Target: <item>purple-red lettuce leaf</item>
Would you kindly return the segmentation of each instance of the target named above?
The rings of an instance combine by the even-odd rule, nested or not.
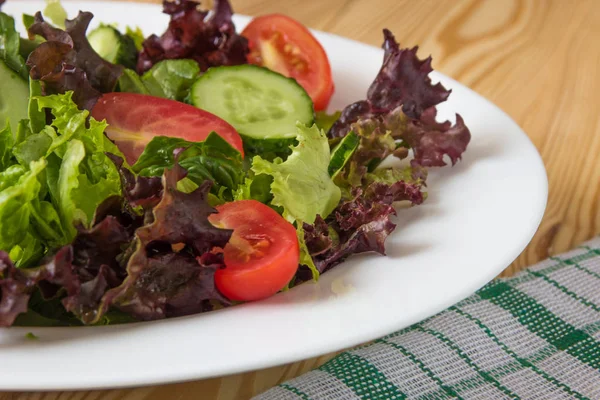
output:
[[[205,311],[211,308],[211,301],[227,303],[226,299],[218,292],[214,284],[214,274],[217,269],[224,267],[222,255],[209,252],[216,247],[224,247],[231,235],[231,231],[214,227],[208,220],[208,216],[217,211],[206,203],[211,184],[209,180],[190,193],[184,193],[177,190],[177,182],[185,177],[185,171],[176,164],[173,168],[165,170],[162,181],[163,185],[162,197],[159,203],[153,208],[151,218],[146,215],[146,224],[136,230],[134,240],[130,246],[126,270],[127,276],[121,285],[106,292],[102,300],[97,317],[101,316],[111,306],[142,320],[157,319]],[[93,323],[98,319],[86,322]]]
[[[35,21],[28,31],[31,38],[39,35],[46,39],[28,56],[27,65],[30,69],[30,78],[42,81],[43,95],[54,94],[62,94],[68,91],[74,91],[73,99],[80,108],[90,110],[102,93],[112,92],[123,70],[122,66],[112,64],[103,59],[93,50],[86,37],[86,31],[93,16],[90,12],[80,12],[75,19],[65,21],[65,30],[54,27],[46,22],[39,11],[35,16]]]
[[[411,181],[425,181],[427,174],[426,167],[440,167],[446,165],[445,156],[453,165],[460,159],[470,140],[470,133],[459,114],[454,125],[449,122],[439,123],[435,120],[435,108],[429,108],[422,114],[420,120],[409,118],[399,107],[388,113],[357,121],[351,125],[351,129],[359,138],[359,145],[343,168],[335,177],[335,183],[343,189],[346,195],[354,187],[362,187],[369,183],[369,176],[375,172],[383,160],[390,156],[394,156],[400,159],[408,158],[410,149],[413,155],[410,165],[403,173],[398,175],[398,180]]]
[[[469,131],[460,115],[456,114],[456,122],[453,126],[448,120],[442,123],[438,123],[435,118],[436,114],[436,108],[429,108],[423,113],[420,120],[411,120],[407,121],[407,126],[404,132],[400,132],[394,137],[400,139],[412,149],[414,157],[410,164],[417,166],[430,167],[438,167],[445,166],[444,156],[448,156],[453,166],[460,160],[470,141],[471,136]]]
[[[390,31],[384,28],[384,41],[382,46],[384,50],[383,64],[378,74],[368,90],[366,100],[359,101],[349,105],[343,110],[340,117],[333,125],[328,133],[329,137],[344,137],[350,129],[350,125],[356,121],[387,113],[401,106],[404,113],[411,118],[418,119],[423,111],[446,100],[450,93],[439,83],[433,86],[428,75],[433,70],[431,66],[431,56],[424,60],[419,60],[416,54],[419,47],[408,49],[401,49]]]
[[[7,253],[0,251],[0,326],[11,326],[18,315],[27,311],[27,305],[32,294],[38,285],[42,292],[50,297],[56,294],[58,288],[62,288],[70,295],[77,293],[79,288],[79,283],[71,263],[72,256],[70,247],[66,247],[58,251],[56,255],[40,267],[28,269],[24,268],[16,268],[9,258]]]
[[[132,173],[130,169],[124,166],[124,159],[113,154],[107,153],[107,155],[118,168],[121,178],[121,183],[124,197],[125,197],[129,206],[133,208],[141,207],[144,210],[150,210],[160,202],[163,194],[163,185],[160,177],[151,177],[137,176]]]
[[[137,69],[140,74],[149,70],[153,65],[162,60],[169,59],[192,59],[196,61],[202,72],[213,66],[245,64],[248,51],[248,44],[245,38],[236,33],[232,18],[233,12],[228,0],[215,0],[212,12],[200,10],[198,2],[187,0],[163,0],[163,12],[171,16],[168,28],[160,37],[152,35],[143,42],[143,47],[139,55]]]
[[[470,140],[470,133],[462,118],[457,114],[455,126],[449,122],[439,123],[435,120],[436,111],[435,106],[446,100],[450,93],[439,83],[433,85],[428,75],[432,71],[431,57],[420,61],[416,55],[417,47],[410,49],[401,49],[390,31],[384,29],[384,58],[382,67],[367,92],[367,99],[350,104],[342,112],[340,117],[328,131],[328,136],[334,144],[352,130],[361,137],[361,142],[354,158],[354,163],[348,163],[345,179],[351,181],[352,186],[358,186],[361,178],[366,172],[370,172],[385,158],[390,155],[405,159],[411,149],[415,158],[411,162],[413,166],[429,167],[446,165],[443,158],[448,155],[453,165],[460,159]]]
[[[4,327],[12,325],[15,319],[18,315],[27,311],[27,306],[31,292],[35,284],[35,281],[23,275],[14,265],[6,252],[0,250],[0,327]]]
[[[371,183],[364,189],[358,187],[353,189],[351,199],[343,201],[325,221],[319,216],[312,225],[308,224],[303,225],[306,246],[318,271],[322,273],[343,261],[351,255],[371,251],[385,255],[385,241],[388,236],[395,228],[395,224],[389,218],[397,213],[392,204],[398,201],[408,201],[415,205],[421,204],[424,199],[420,182],[408,183],[404,181],[399,181],[389,184],[380,181]],[[296,277],[298,282],[310,279],[311,275],[306,268],[300,268]]]
[[[423,111],[446,100],[451,93],[439,83],[432,85],[429,73],[433,71],[431,64],[431,56],[423,60],[418,60],[416,46],[411,49],[401,49],[390,31],[384,28],[384,39],[383,48],[385,54],[383,64],[376,78],[368,89],[367,98],[371,106],[372,112],[377,113],[384,111],[389,111],[401,106],[404,113],[411,118],[418,119]]]

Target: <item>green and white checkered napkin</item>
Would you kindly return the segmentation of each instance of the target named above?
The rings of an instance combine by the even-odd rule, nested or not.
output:
[[[344,352],[319,368],[273,388],[254,399],[260,400],[325,399],[448,399],[453,398],[478,399],[600,399],[600,237],[570,252],[544,261],[511,278],[495,280],[464,301],[429,319],[378,340],[371,344]]]

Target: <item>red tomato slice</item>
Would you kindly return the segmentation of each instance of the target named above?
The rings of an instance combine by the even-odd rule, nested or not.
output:
[[[243,200],[224,204],[217,207],[218,213],[209,216],[209,221],[215,226],[234,230],[230,240],[224,249],[224,256],[225,268],[217,270],[215,274],[215,282],[218,289],[228,299],[236,301],[251,301],[270,297],[283,288],[293,277],[298,267],[299,259],[299,246],[294,226],[281,217],[277,212],[265,205],[255,200]]]
[[[322,46],[306,27],[299,22],[289,17],[278,14],[272,14],[254,18],[246,27],[241,34],[249,40],[250,53],[247,62],[266,67],[287,76],[294,78],[309,94],[317,111],[326,109],[334,90],[331,69],[328,58]]]
[[[225,121],[210,113],[190,105],[175,101],[152,96],[129,93],[109,93],[103,95],[93,108],[90,115],[97,120],[106,120],[109,125],[106,130],[107,136],[116,143],[119,148],[124,154],[129,164],[133,165],[143,151],[148,142],[155,136],[165,136],[176,137],[195,142],[203,141],[213,131],[217,133],[243,155],[243,147],[241,137],[233,127]]]

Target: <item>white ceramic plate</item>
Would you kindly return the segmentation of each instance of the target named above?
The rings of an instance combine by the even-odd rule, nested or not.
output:
[[[322,276],[318,284],[307,283],[266,300],[205,314],[154,322],[118,326],[71,328],[13,328],[0,330],[0,390],[87,389],[153,384],[212,377],[263,368],[308,358],[362,343],[400,329],[432,315],[473,293],[509,265],[527,245],[541,220],[547,197],[547,179],[539,154],[522,130],[501,110],[469,89],[439,73],[432,76],[453,90],[449,100],[440,107],[440,117],[452,118],[456,111],[463,116],[472,133],[472,142],[458,166],[432,171],[428,180],[429,197],[424,205],[401,211],[396,221],[398,228],[387,241],[388,256],[366,255],[355,257]],[[362,98],[381,65],[382,53],[380,49],[317,31],[316,36],[325,48],[332,64],[337,89],[330,108],[337,109]],[[157,5],[98,2],[66,2],[71,18],[80,9],[93,11],[96,21],[118,22],[120,26],[138,25],[147,33],[163,31],[168,20]],[[42,1],[9,0],[4,10],[20,19],[21,12],[32,13],[43,6]],[[239,30],[247,23],[248,17],[237,16],[235,21]],[[40,338],[35,341],[24,339],[30,331]]]

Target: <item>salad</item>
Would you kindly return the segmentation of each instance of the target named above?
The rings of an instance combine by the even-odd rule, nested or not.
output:
[[[21,16],[28,37],[19,36],[14,17],[0,12],[0,326],[57,326],[109,324],[176,317],[266,298],[307,281],[314,280],[353,254],[368,252],[385,253],[385,239],[397,226],[391,221],[397,201],[419,206],[426,198],[427,169],[457,163],[470,141],[470,132],[458,114],[455,123],[436,121],[436,105],[446,100],[451,92],[430,80],[431,58],[419,60],[416,48],[402,49],[390,31],[383,29],[383,64],[363,99],[331,114],[326,111],[335,87],[326,51],[305,26],[285,15],[267,15],[254,18],[242,32],[236,32],[228,0],[216,0],[210,13],[191,0],[163,1],[163,11],[171,17],[163,34],[144,36],[140,29],[103,24],[88,32],[93,15],[83,11],[71,20],[56,0],[39,13]],[[391,158],[405,160],[402,167],[381,164]]]

